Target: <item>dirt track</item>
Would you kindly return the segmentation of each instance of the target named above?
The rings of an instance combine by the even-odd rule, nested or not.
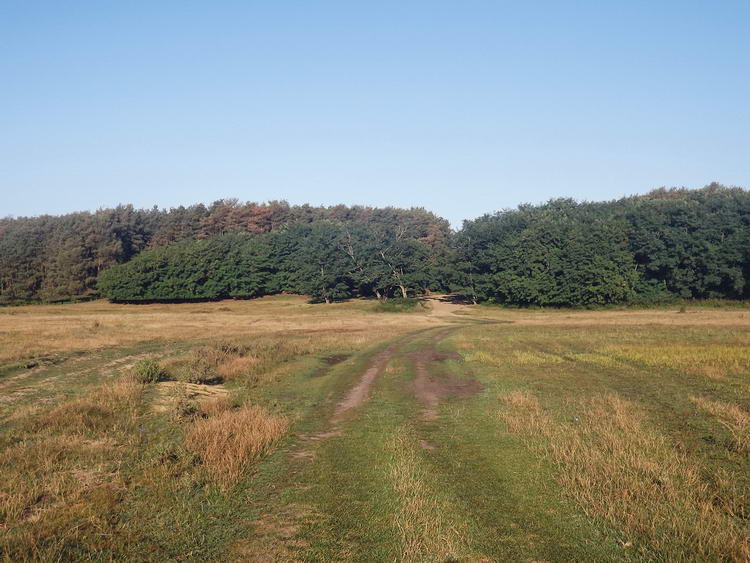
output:
[[[421,330],[399,338],[373,357],[368,363],[356,382],[336,405],[327,430],[308,436],[303,436],[303,440],[316,442],[342,434],[341,423],[351,416],[356,416],[356,410],[365,405],[371,396],[373,386],[379,377],[385,372],[388,365],[403,349],[418,342],[418,347],[407,356],[413,363],[415,376],[409,387],[417,401],[423,405],[421,418],[424,422],[437,419],[440,400],[450,396],[467,396],[481,391],[482,385],[475,379],[458,375],[439,364],[448,359],[457,360],[462,359],[456,354],[440,354],[436,349],[437,344],[452,332],[463,326],[461,315],[468,311],[471,306],[452,303],[440,297],[433,297],[428,300],[432,315],[448,326]],[[313,453],[305,448],[292,453],[295,458],[313,458]]]

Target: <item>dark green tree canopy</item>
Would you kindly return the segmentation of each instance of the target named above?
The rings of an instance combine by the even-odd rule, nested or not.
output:
[[[89,213],[0,220],[0,302],[65,300],[99,295],[120,301],[184,300],[251,297],[278,292],[304,293],[317,301],[330,301],[356,296],[403,297],[450,290],[473,300],[525,306],[580,306],[653,302],[676,298],[718,298],[745,299],[750,297],[750,191],[713,184],[701,190],[659,189],[645,195],[598,203],[559,199],[540,205],[525,205],[465,222],[462,229],[453,233],[446,221],[421,208],[406,209],[334,206],[330,207],[292,206],[282,201],[262,204],[229,200],[168,210],[138,210],[128,205]]]

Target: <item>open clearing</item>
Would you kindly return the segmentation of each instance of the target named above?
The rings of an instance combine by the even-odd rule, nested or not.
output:
[[[371,300],[311,306],[300,296],[280,296],[256,300],[174,305],[113,305],[104,303],[0,308],[0,551],[9,560],[129,559],[134,560],[341,561],[495,561],[750,560],[750,309],[626,310],[620,311],[516,310],[432,300],[408,313],[377,313]],[[139,384],[132,375],[147,357],[160,362],[163,382]]]

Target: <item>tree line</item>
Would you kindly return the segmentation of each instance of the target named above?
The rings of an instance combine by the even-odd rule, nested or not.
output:
[[[193,243],[197,253],[206,246],[203,242],[220,236],[240,233],[258,237],[279,231],[284,227],[296,228],[327,221],[341,224],[382,226],[381,231],[396,225],[428,248],[434,249],[431,256],[439,255],[449,244],[451,234],[448,222],[421,208],[408,209],[335,206],[330,207],[292,206],[285,202],[242,203],[235,199],[215,201],[211,206],[199,205],[162,210],[158,209],[141,210],[125,205],[92,213],[84,212],[65,215],[0,219],[0,302],[59,301],[100,296],[97,286],[100,275],[111,267],[127,263],[144,253],[161,256],[164,249],[176,244],[174,254]]]
[[[251,297],[282,292],[304,293],[321,302],[361,296],[381,298],[414,296],[433,291],[449,291],[475,301],[528,306],[586,306],[622,303],[655,303],[677,298],[748,298],[750,289],[750,191],[713,184],[700,190],[666,189],[609,202],[579,202],[562,198],[539,205],[524,205],[468,221],[455,233],[444,219],[422,209],[290,206],[284,202],[246,203],[230,200],[169,210],[135,210],[132,206],[54,217],[8,219],[0,220],[0,301],[68,299],[100,295],[116,301],[166,301]]]

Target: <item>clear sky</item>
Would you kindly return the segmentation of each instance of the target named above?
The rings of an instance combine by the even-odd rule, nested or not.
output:
[[[597,200],[644,192],[661,185],[699,187],[712,181],[750,187],[750,1],[507,2],[495,1],[231,1],[0,0],[0,216],[54,214],[131,202],[139,207],[167,207],[232,197],[253,201],[285,199],[291,203],[425,206],[456,224],[486,212],[560,196]]]

